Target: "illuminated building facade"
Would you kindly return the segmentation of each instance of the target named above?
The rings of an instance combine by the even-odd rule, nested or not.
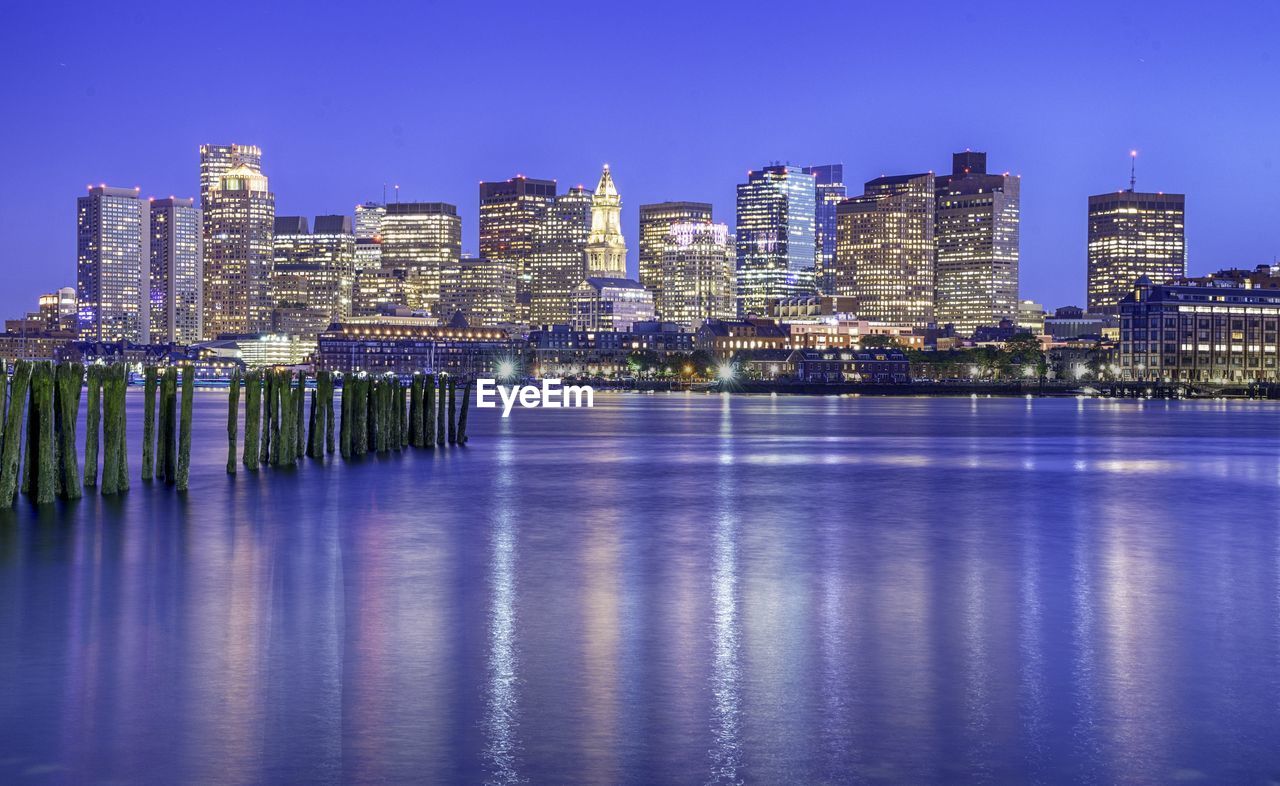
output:
[[[262,153],[259,147],[251,145],[228,144],[230,145],[200,145],[200,196],[202,209],[207,209],[210,192],[219,186],[222,176],[228,171],[238,166],[245,166],[260,173]],[[206,224],[206,241],[208,236]]]
[[[203,339],[203,253],[201,216],[192,199],[167,198],[150,200],[149,307],[149,343],[170,343],[188,346]]]
[[[1235,383],[1280,381],[1280,278],[1267,275],[1233,280],[1232,276],[1179,279],[1159,285],[1144,275],[1118,306],[1120,318],[1119,364],[1122,378],[1133,380]]]
[[[1090,313],[1118,314],[1120,300],[1131,292],[1135,281],[1144,275],[1157,285],[1186,275],[1186,254],[1184,233],[1185,197],[1181,194],[1145,193],[1130,190],[1088,197],[1088,261],[1087,308]]]
[[[305,217],[278,217],[274,225],[274,259],[271,277],[271,292],[274,305],[273,329],[276,333],[311,338],[335,322],[345,320],[352,315],[355,272],[354,262],[355,240],[350,217],[344,215],[318,216],[312,233]]]
[[[352,305],[352,317],[367,317],[376,315],[388,309],[408,308],[408,272],[402,269],[384,268],[357,269],[354,278]]]
[[[530,317],[533,283],[533,260],[539,227],[546,220],[549,210],[556,200],[557,181],[529,178],[519,175],[505,181],[481,182],[479,186],[479,257],[510,266],[517,277],[517,321],[527,322]]]
[[[708,203],[680,201],[665,202],[641,205],[639,209],[639,281],[654,294],[655,307],[660,314],[663,308],[662,300],[663,256],[671,227],[677,224],[710,224],[712,220],[712,205]]]
[[[597,188],[592,197],[590,232],[585,246],[586,260],[586,276],[602,278],[626,278],[626,247],[621,228],[621,200],[607,164],[603,168]]]
[[[908,175],[883,177],[865,183],[864,195],[844,200],[837,207],[838,236],[833,278],[835,294],[856,297],[859,318],[871,321],[923,325],[934,321],[935,284],[934,253],[935,178],[932,172]]]
[[[957,333],[966,337],[979,327],[995,325],[1004,319],[1016,319],[1018,314],[1019,266],[1020,178],[1008,175],[995,175],[986,173],[986,154],[981,152],[954,153],[952,174],[936,178],[935,248],[936,302],[935,318],[939,324],[953,324]]]
[[[576,186],[556,198],[535,232],[531,268],[529,322],[536,326],[567,324],[572,317],[574,292],[585,277],[585,249],[591,226],[592,193],[581,186]]]
[[[473,257],[462,257],[458,287],[447,296],[449,315],[460,311],[470,326],[477,327],[516,323],[517,276],[515,267],[506,262]]]
[[[389,203],[382,224],[381,268],[406,271],[407,305],[411,308],[440,316],[442,287],[450,286],[458,274],[461,255],[461,222],[454,205],[440,202],[420,203]]]
[[[369,240],[379,238],[381,234],[381,226],[386,213],[386,207],[380,203],[370,202],[355,206],[354,213],[354,235],[357,240]]]
[[[77,199],[77,277],[78,331],[83,341],[122,341],[148,343],[149,323],[146,297],[149,262],[149,206],[136,188],[114,188],[101,185],[89,187],[88,194]]]
[[[498,359],[512,357],[519,349],[519,342],[511,339],[502,331],[489,328],[438,326],[417,326],[370,323],[340,323],[319,334],[315,360],[316,371],[387,373],[409,375],[416,372],[446,373],[459,377],[492,376]]]
[[[575,289],[574,308],[571,323],[575,330],[611,330],[625,332],[630,331],[636,322],[654,322],[655,316],[652,294],[636,281],[623,278],[589,277]]]
[[[229,154],[239,163],[222,171],[216,182],[205,189],[204,178],[209,169],[207,152],[216,149],[206,145],[202,150],[202,200],[205,237],[204,300],[203,330],[206,339],[227,333],[253,333],[269,331],[272,317],[272,306],[269,289],[273,255],[272,236],[275,213],[274,194],[270,191],[268,179],[260,170],[260,155],[255,148],[248,148],[255,155]]]
[[[763,314],[768,301],[773,298],[809,295],[814,293],[815,237],[815,177],[802,169],[786,165],[774,165],[748,173],[748,182],[737,185],[736,249],[738,308],[740,314]]]
[[[706,319],[730,319],[736,315],[735,292],[735,270],[736,250],[726,225],[697,222],[671,224],[663,244],[660,285],[661,303],[655,303],[658,319],[678,324],[690,333]]]
[[[843,164],[834,164],[808,167],[804,171],[814,176],[815,184],[815,285],[819,292],[826,294],[831,292],[831,271],[834,263],[837,231],[836,205],[845,199],[847,194],[843,179]]]

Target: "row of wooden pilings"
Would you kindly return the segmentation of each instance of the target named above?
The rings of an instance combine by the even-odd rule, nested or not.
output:
[[[415,373],[407,385],[396,375],[373,376],[362,374],[340,376],[321,370],[306,408],[306,373],[287,370],[260,370],[233,374],[228,406],[227,432],[228,436],[227,472],[235,475],[237,460],[251,471],[265,465],[280,466],[295,464],[304,457],[319,459],[336,452],[348,459],[372,452],[465,445],[471,383],[462,388],[460,411],[456,378]],[[245,391],[245,438],[242,449],[238,449],[238,400],[242,383]],[[342,381],[341,417],[335,420],[334,393],[338,381]]]
[[[306,373],[265,369],[234,374],[228,397],[228,473],[235,474],[238,461],[251,470],[293,464],[305,457],[320,459],[337,451],[346,459],[372,452],[466,445],[470,382],[462,389],[460,410],[456,378],[416,373],[407,385],[398,376],[338,375],[320,372],[306,413]],[[38,505],[81,498],[85,489],[97,488],[103,496],[126,492],[130,487],[125,396],[129,383],[128,366],[19,361],[11,370],[0,362],[0,508],[13,506],[19,491]],[[141,480],[158,480],[186,491],[189,481],[195,368],[145,366]],[[82,390],[87,390],[84,472],[80,470],[77,431]],[[244,391],[245,439],[242,452],[237,447],[241,387]],[[340,421],[334,418],[334,391],[337,381],[344,383]]]
[[[125,396],[128,386],[127,366],[18,361],[12,370],[0,365],[0,507],[12,507],[19,491],[38,504],[50,504],[57,498],[72,500],[82,497],[85,489],[96,488],[104,495],[113,495],[130,489]],[[184,490],[187,485],[190,462],[191,416],[194,368],[183,372],[181,405],[177,404],[178,368],[165,369],[161,384],[160,429],[156,434],[154,415],[156,368],[148,369],[148,395],[143,451],[142,478],[150,481],[154,477]],[[87,388],[87,401],[84,467],[81,474],[76,430],[82,391]]]

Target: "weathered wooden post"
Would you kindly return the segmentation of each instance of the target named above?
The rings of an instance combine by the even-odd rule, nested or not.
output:
[[[368,435],[367,416],[367,404],[365,400],[368,390],[368,379],[360,375],[353,374],[350,378],[351,400],[349,407],[352,423],[350,431],[351,439],[351,452],[353,456],[361,456],[367,452],[367,439]],[[344,388],[344,398],[347,392]]]
[[[262,375],[261,370],[251,370],[245,376],[245,391],[246,395],[245,410],[245,443],[241,462],[251,471],[257,471],[259,464],[259,451],[262,387]]]
[[[83,365],[78,363],[63,363],[57,367],[57,404],[56,423],[59,443],[60,479],[59,485],[62,496],[69,500],[79,499],[82,495],[80,471],[77,453],[76,432],[83,376]]]
[[[101,427],[101,418],[102,366],[90,365],[86,373],[87,390],[86,437],[86,452],[84,468],[84,488],[96,487],[98,478],[99,442]]]
[[[118,411],[122,405],[122,399],[117,393],[120,383],[119,370],[123,368],[123,364],[104,367],[103,394],[103,470],[101,493],[105,495],[113,495],[126,489],[120,487],[121,472],[120,461],[123,452],[121,448],[120,415]]]
[[[228,418],[227,422],[228,450],[226,469],[228,474],[236,475],[237,453],[238,407],[240,394],[241,376],[239,366],[233,368],[228,395]]]
[[[55,451],[54,408],[54,371],[51,361],[40,361],[35,364],[32,372],[28,410],[27,450],[24,459],[24,489],[36,504],[48,504],[53,502],[56,496],[57,473]]]
[[[295,419],[293,428],[295,441],[291,455],[292,462],[300,460],[305,453],[306,448],[305,441],[306,435],[304,415],[305,415],[306,389],[305,383],[306,375],[305,371],[299,371],[297,388],[294,394],[295,398],[293,407]]]
[[[397,404],[397,414],[400,424],[400,443],[399,447],[402,449],[409,446],[410,442],[410,418],[408,413],[409,389],[399,380],[397,380],[398,403]]]
[[[436,383],[434,374],[426,374],[424,380],[423,433],[423,447],[435,447],[436,420],[437,416],[436,409]]]
[[[155,366],[149,364],[144,367],[143,450],[141,476],[143,481],[151,481],[154,473],[155,407],[157,390],[157,370]]]
[[[317,383],[311,394],[310,401],[307,435],[307,441],[305,455],[311,458],[317,458],[316,452],[317,446],[322,438],[318,431],[323,429],[322,414],[319,413],[318,400],[321,394],[322,376],[323,372],[317,376]]]
[[[176,487],[178,491],[187,491],[189,482],[193,399],[194,381],[196,369],[195,364],[189,364],[183,368],[180,425],[178,451]]]
[[[273,411],[273,398],[276,385],[275,380],[276,375],[274,369],[263,369],[261,373],[263,377],[263,387],[262,408],[259,461],[261,465],[269,465],[271,460],[272,427]]]
[[[176,372],[176,367],[168,366],[160,371],[158,383],[158,420],[156,438],[154,475],[156,480],[169,484],[174,483],[176,471],[176,452],[175,439],[176,421],[175,400],[173,393],[176,387],[173,376]]]
[[[366,414],[366,425],[369,432],[367,442],[369,451],[376,453],[381,449],[380,442],[379,401],[381,390],[380,380],[376,378],[369,378],[366,382],[369,394],[365,403]]]
[[[8,369],[6,360],[0,360],[0,454],[2,454],[4,441],[6,414],[7,410],[8,380]]]
[[[342,378],[342,387],[341,416],[339,440],[340,456],[346,460],[352,456],[352,409],[350,405],[353,397],[353,388],[354,376],[344,374]]]
[[[31,376],[31,364],[27,361],[19,360],[15,366],[14,373],[10,385],[4,432],[7,436],[0,451],[0,506],[12,506],[17,494],[22,424]]]
[[[287,461],[291,443],[290,431],[292,422],[290,405],[292,400],[290,383],[292,372],[280,370],[276,372],[272,410],[273,422],[271,456],[272,466],[281,466]]]
[[[447,416],[447,389],[448,382],[446,376],[442,374],[439,378],[439,389],[437,395],[436,432],[436,445],[443,448],[446,444],[447,434],[447,428],[446,424]]]
[[[462,394],[462,399],[457,431],[457,443],[460,445],[465,445],[467,441],[466,428],[467,430],[468,415],[470,396],[472,383],[469,379],[464,387]]]
[[[325,389],[321,404],[325,422],[325,452],[332,455],[335,451],[334,397],[334,371],[325,371]]]
[[[448,440],[450,445],[456,444],[457,439],[456,430],[456,379],[450,376],[448,388],[448,422],[447,426],[448,434]]]
[[[409,444],[414,447],[422,447],[422,405],[423,401],[422,378],[420,372],[415,372],[412,377],[410,385],[409,402]]]

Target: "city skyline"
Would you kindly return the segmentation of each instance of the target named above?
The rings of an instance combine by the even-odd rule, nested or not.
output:
[[[626,197],[622,234],[638,238],[638,205],[676,200],[709,202],[723,221],[732,217],[735,187],[748,171],[775,161],[842,163],[847,185],[901,172],[946,172],[950,154],[962,149],[984,150],[1022,181],[1022,296],[1053,306],[1085,303],[1086,197],[1127,187],[1129,149],[1139,149],[1138,189],[1187,194],[1188,273],[1270,262],[1275,256],[1273,150],[1274,107],[1255,100],[1267,86],[1260,72],[1236,67],[1245,50],[1263,51],[1258,14],[1218,15],[1192,27],[1181,23],[1177,6],[1134,5],[1110,25],[1095,25],[1087,7],[1070,13],[997,6],[966,19],[966,27],[1004,35],[1012,68],[997,94],[924,94],[922,70],[940,68],[945,58],[930,56],[900,72],[872,65],[903,13],[878,9],[861,19],[838,7],[814,8],[832,24],[859,32],[855,46],[802,62],[765,64],[747,57],[745,43],[766,17],[756,8],[726,19],[711,9],[684,9],[677,25],[614,9],[588,22],[559,14],[555,41],[571,45],[596,26],[641,27],[669,45],[697,41],[707,46],[694,61],[717,85],[794,82],[796,74],[828,73],[836,87],[858,74],[856,100],[828,103],[818,117],[760,115],[741,123],[727,110],[742,92],[674,94],[654,78],[675,67],[651,62],[652,43],[617,42],[614,76],[587,74],[576,89],[513,87],[498,77],[515,55],[502,49],[548,30],[549,21],[520,10],[494,21],[464,9],[423,10],[391,3],[378,9],[379,20],[391,15],[405,24],[385,26],[389,48],[407,42],[404,30],[425,24],[458,32],[411,65],[398,64],[361,83],[364,61],[307,49],[316,34],[339,35],[342,25],[287,5],[270,9],[262,24],[273,31],[273,47],[260,67],[284,79],[306,77],[294,92],[270,89],[279,79],[237,90],[231,113],[219,84],[244,84],[250,64],[222,63],[228,80],[121,81],[124,64],[90,57],[93,41],[146,37],[148,59],[179,56],[163,33],[188,24],[198,8],[140,21],[93,10],[54,27],[46,14],[15,8],[11,28],[26,31],[0,55],[12,72],[27,75],[4,86],[6,104],[41,122],[13,124],[0,132],[7,148],[25,151],[11,162],[12,176],[27,186],[22,199],[7,195],[0,225],[8,243],[0,265],[7,275],[0,310],[17,314],[41,293],[72,283],[75,254],[71,200],[89,183],[141,188],[143,196],[197,198],[198,145],[234,139],[263,148],[279,215],[349,214],[360,201],[394,200],[396,183],[402,200],[458,204],[464,251],[478,252],[475,183],[524,175],[591,187],[602,163],[609,162]],[[498,54],[444,86],[441,103],[416,88],[396,102],[390,99],[429,70],[454,60],[464,42],[481,34]],[[496,101],[517,101],[521,123],[494,123],[467,111]],[[218,49],[234,30],[231,21],[208,20],[190,48]],[[632,89],[627,101],[602,106],[595,98],[605,82],[617,78]],[[693,31],[714,20],[724,39],[710,46]],[[163,90],[168,110],[162,117],[139,112]],[[816,102],[826,95],[820,84],[799,87],[801,100]],[[896,111],[867,122],[871,101]],[[628,276],[637,276],[637,244],[628,252]],[[1245,166],[1262,174],[1240,189]],[[95,118],[95,134],[81,134],[86,117]]]

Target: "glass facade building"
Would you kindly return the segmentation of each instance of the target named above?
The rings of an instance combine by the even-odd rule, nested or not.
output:
[[[986,174],[986,153],[965,152],[953,154],[952,174],[937,177],[935,182],[936,320],[940,325],[953,324],[960,335],[970,336],[977,327],[998,325],[1002,319],[1018,319],[1020,219],[1020,177]]]
[[[879,178],[866,183],[863,195],[845,200],[837,206],[838,236],[833,281],[836,296],[855,296],[859,319],[899,324],[924,325],[934,321],[935,285],[934,255],[935,179],[932,172]]]
[[[831,271],[834,263],[837,231],[836,205],[845,199],[847,194],[843,179],[843,164],[833,164],[809,167],[804,170],[815,178],[815,285],[820,293],[831,294]]]
[[[389,203],[382,224],[381,263],[382,269],[406,271],[407,303],[409,308],[441,317],[441,290],[454,284],[458,275],[461,256],[461,222],[454,205],[440,202],[422,203]]]
[[[786,165],[774,165],[748,173],[748,181],[737,186],[736,213],[736,242],[738,309],[741,314],[764,314],[768,300],[814,294],[816,178],[802,169]]]
[[[671,201],[641,205],[639,209],[639,281],[654,294],[655,307],[661,314],[663,310],[662,295],[663,259],[670,229],[677,224],[710,224],[712,220],[712,205],[708,203],[681,201]]]
[[[1144,275],[1158,285],[1186,274],[1186,253],[1184,232],[1185,198],[1183,194],[1143,193],[1130,190],[1093,196],[1088,198],[1088,261],[1087,306],[1089,312],[1116,315],[1119,310],[1119,301],[1131,292],[1135,281]]]
[[[271,327],[272,312],[269,285],[273,256],[272,236],[275,213],[274,194],[270,191],[268,179],[260,170],[261,155],[257,148],[234,146],[205,146],[201,148],[201,164],[205,262],[203,331],[206,340],[224,334],[266,333]],[[206,175],[219,170],[217,180],[206,186]],[[229,168],[221,168],[229,159],[234,165]]]
[[[530,303],[529,322],[535,326],[568,324],[573,314],[573,298],[575,290],[585,277],[585,249],[591,225],[592,193],[579,185],[556,197],[545,218],[536,228],[531,262]]]
[[[520,175],[504,181],[481,182],[479,188],[479,252],[478,256],[511,267],[517,279],[517,319],[522,322],[529,321],[533,286],[533,259],[537,233],[556,197],[557,181],[529,178]]]
[[[144,293],[148,291],[149,254],[149,205],[134,188],[114,188],[102,185],[89,187],[88,194],[77,199],[77,327],[81,341],[125,341],[147,344],[149,337],[149,311]]]
[[[150,328],[149,343],[169,343],[188,345],[202,341],[203,273],[202,219],[193,199],[166,198],[150,200],[149,307]]]
[[[661,305],[655,304],[658,319],[678,324],[691,333],[706,319],[731,319],[736,315],[735,292],[735,271],[736,251],[733,238],[726,225],[697,222],[671,224],[664,240],[661,261]]]

